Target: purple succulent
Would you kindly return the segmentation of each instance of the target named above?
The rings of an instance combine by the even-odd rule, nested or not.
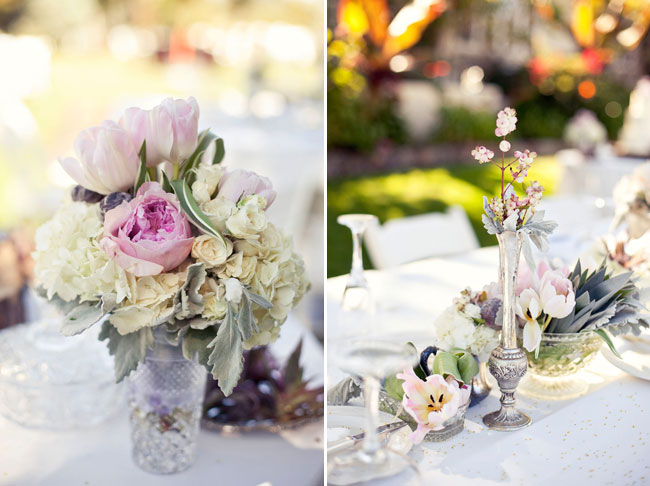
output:
[[[502,324],[499,311],[500,311],[502,304],[501,299],[495,298],[491,298],[480,304],[481,310],[481,318],[484,319],[486,325],[491,328],[497,330],[501,330]]]

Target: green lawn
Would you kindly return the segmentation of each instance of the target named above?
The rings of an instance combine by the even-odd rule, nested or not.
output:
[[[351,241],[349,229],[336,224],[337,215],[349,213],[374,213],[382,223],[389,219],[430,212],[438,212],[453,204],[459,204],[466,210],[482,246],[496,245],[496,239],[486,233],[481,223],[482,205],[482,195],[496,195],[500,187],[500,172],[492,165],[457,165],[441,168],[412,170],[408,172],[329,181],[328,186],[327,240],[328,278],[349,272],[351,257]],[[546,189],[546,194],[551,194],[555,191],[560,174],[560,168],[554,157],[539,157],[529,172],[529,181],[538,180]],[[366,268],[372,267],[364,254]]]

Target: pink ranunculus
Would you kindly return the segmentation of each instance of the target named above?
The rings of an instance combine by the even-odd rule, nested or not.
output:
[[[110,257],[114,258],[119,266],[136,276],[149,276],[172,270],[181,264],[191,252],[193,240],[191,229],[187,219],[181,210],[179,202],[175,195],[165,192],[158,182],[147,182],[142,185],[133,199],[107,212],[105,216],[104,233],[101,244]]]
[[[106,120],[99,126],[89,128],[79,133],[74,144],[77,159],[70,157],[64,159],[60,158],[59,161],[64,170],[79,184],[85,188],[104,195],[125,190],[133,185],[136,178],[140,164],[136,148],[128,133],[113,121]]]
[[[442,429],[444,422],[455,416],[460,406],[464,404],[469,397],[469,388],[461,390],[455,380],[448,382],[440,375],[432,375],[427,377],[426,382],[420,379],[411,368],[407,368],[403,373],[395,375],[405,381],[401,384],[404,391],[402,403],[406,411],[413,417],[417,424],[417,429],[411,434],[411,440],[416,444],[422,441],[429,431]]]
[[[177,163],[189,157],[197,146],[199,108],[195,99],[191,97],[187,100],[168,98],[151,110],[143,110],[139,108],[131,108],[127,109],[120,120],[120,124],[131,136],[138,151],[144,139],[146,142],[147,166],[153,167],[164,161]]]
[[[250,195],[258,195],[263,197],[266,201],[266,210],[271,205],[276,196],[276,192],[272,189],[272,185],[270,180],[253,172],[241,169],[227,170],[223,175],[219,183],[217,194],[236,203],[241,199]]]

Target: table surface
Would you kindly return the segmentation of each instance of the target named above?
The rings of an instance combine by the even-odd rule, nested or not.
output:
[[[297,431],[287,431],[280,434],[264,433],[226,434],[200,430],[197,462],[187,471],[174,475],[162,476],[146,473],[137,468],[131,460],[131,447],[127,411],[125,407],[118,415],[96,427],[61,432],[24,428],[0,416],[0,486],[109,486],[122,485],[126,486],[175,485],[211,486],[215,484],[245,486],[315,486],[323,483],[322,420]],[[272,347],[275,354],[283,360],[303,337],[303,364],[306,376],[315,377],[314,383],[323,382],[323,350],[319,342],[291,315],[284,326],[281,337]]]
[[[589,483],[593,485],[633,485],[650,484],[650,421],[646,408],[650,398],[650,383],[628,375],[612,365],[600,355],[579,375],[591,385],[588,394],[577,399],[562,401],[541,401],[517,395],[518,407],[532,416],[533,424],[527,428],[516,432],[499,432],[486,429],[482,423],[482,416],[498,408],[499,393],[491,376],[493,391],[483,402],[469,409],[466,419],[466,429],[454,438],[442,443],[425,443],[414,447],[410,454],[420,467],[425,484],[484,485],[572,485]],[[433,343],[432,321],[467,286],[477,289],[497,278],[498,250],[493,247],[478,250],[465,255],[451,258],[434,258],[412,263],[387,271],[368,271],[367,276],[377,307],[375,322],[378,334],[393,336],[404,341],[413,341],[419,349]],[[339,304],[346,277],[338,277],[328,280],[328,339],[330,343],[339,335],[350,333],[341,327]],[[394,477],[372,482],[373,485],[417,485],[413,474],[406,472]],[[336,383],[346,375],[334,366],[331,345],[328,349],[328,387]]]

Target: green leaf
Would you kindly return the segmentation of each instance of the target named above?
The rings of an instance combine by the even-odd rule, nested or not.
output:
[[[284,375],[285,383],[289,385],[298,384],[302,381],[303,374],[303,370],[300,364],[300,359],[302,348],[302,337],[296,347],[292,352],[287,361],[284,368]]]
[[[221,163],[225,156],[225,147],[223,139],[219,137],[215,141],[216,148],[215,150],[215,154],[212,161],[213,165]]]
[[[207,346],[213,349],[209,356],[208,363],[212,368],[211,373],[214,379],[218,380],[218,384],[225,396],[229,396],[238,382],[243,368],[243,345],[242,336],[238,326],[235,321],[234,312],[231,305],[229,303],[225,319],[221,324],[214,340]]]
[[[73,336],[79,334],[98,322],[104,317],[105,313],[101,308],[99,303],[92,303],[84,302],[74,308],[63,317],[60,330],[65,336]]]
[[[200,209],[194,199],[187,183],[185,180],[176,180],[169,182],[179,200],[181,207],[184,212],[197,228],[204,233],[217,237],[225,244],[224,238],[221,234],[207,217]]]
[[[445,378],[450,375],[454,377],[458,381],[463,382],[461,374],[458,368],[458,358],[452,353],[444,351],[438,351],[434,359],[432,374],[437,374],[441,375]]]
[[[389,396],[399,401],[403,399],[404,392],[402,386],[403,380],[397,378],[396,375],[391,375],[385,379],[384,383],[384,387]]]
[[[174,191],[172,187],[168,177],[165,171],[161,169],[160,170],[161,175],[160,180],[162,180],[162,186],[163,190],[169,193],[173,193]]]
[[[464,351],[458,359],[458,369],[462,378],[462,382],[465,384],[469,384],[474,377],[478,374],[479,370],[477,362],[473,355]]]
[[[143,142],[139,151],[140,162],[140,166],[133,189],[133,195],[135,195],[140,187],[147,179],[148,175],[146,163],[146,141]]]
[[[246,291],[242,292],[242,293],[242,299],[241,308],[237,316],[237,322],[244,340],[248,339],[255,333],[260,332],[255,322],[251,307],[251,302]]]
[[[183,354],[188,360],[192,360],[196,357],[198,362],[209,370],[210,368],[209,361],[209,357],[212,351],[213,350],[207,346],[216,338],[217,332],[217,327],[211,326],[203,330],[188,329],[182,340],[182,350]]]
[[[155,342],[154,339],[152,329],[148,327],[143,328],[138,331],[124,335],[121,335],[113,325],[108,322],[104,322],[99,337],[100,340],[108,340],[107,346],[111,355],[114,356],[116,382],[120,382],[134,370],[136,369],[139,363],[144,361],[148,349],[153,348]]]
[[[215,152],[212,160],[212,164],[217,164],[221,162],[225,155],[225,151],[223,139],[222,139],[207,129],[200,133],[198,138],[197,147],[187,160],[181,165],[179,172],[179,177],[185,179],[190,186],[195,181],[195,170],[199,165],[205,152],[209,149],[210,144],[215,143]]]
[[[598,334],[607,345],[614,355],[620,359],[622,359],[622,358],[616,349],[611,339],[604,329],[601,328],[594,331],[597,335]]]

